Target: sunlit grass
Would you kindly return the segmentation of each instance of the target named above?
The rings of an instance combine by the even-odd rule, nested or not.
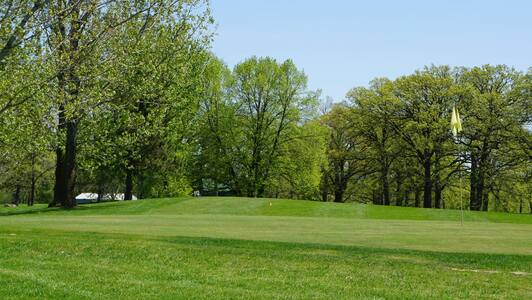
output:
[[[211,299],[215,298],[246,299],[282,298],[297,299],[446,299],[467,298],[532,299],[532,217],[527,215],[483,213],[466,213],[464,225],[460,225],[458,211],[405,208],[391,208],[357,204],[339,204],[304,201],[213,197],[201,198],[162,199],[94,204],[71,210],[36,208],[0,208],[0,255],[0,299],[48,298],[113,299],[122,298],[149,299]]]

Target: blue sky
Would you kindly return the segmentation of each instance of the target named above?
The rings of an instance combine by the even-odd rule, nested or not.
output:
[[[314,89],[322,88],[324,94],[332,97],[337,101],[342,100],[349,89],[356,86],[366,86],[370,80],[376,77],[395,78],[431,64],[446,64],[454,66],[470,66],[486,64],[507,64],[525,72],[532,64],[532,1],[444,0],[363,1],[331,0],[327,1],[303,0],[210,0],[217,27],[213,51],[231,67],[249,56],[269,56],[282,60],[291,58],[309,77],[309,88]]]

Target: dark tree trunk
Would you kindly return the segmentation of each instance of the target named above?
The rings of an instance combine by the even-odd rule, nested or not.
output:
[[[470,184],[470,210],[476,211],[480,210],[480,204],[477,192],[478,190],[478,166],[476,156],[472,152],[471,157],[471,163]]]
[[[334,196],[334,202],[343,202],[343,197],[344,191],[341,189],[335,189]]]
[[[426,208],[431,208],[432,206],[432,189],[431,168],[431,158],[432,154],[430,152],[426,151],[424,157],[424,188],[423,193],[424,191],[423,200],[423,207]]]
[[[147,192],[146,194],[144,185],[145,179],[144,174],[143,172],[139,172],[136,174],[137,182],[137,195],[138,199],[142,199],[146,198]]]
[[[50,206],[53,206],[59,204],[64,207],[71,208],[76,205],[74,198],[75,177],[76,177],[75,171],[76,161],[76,146],[77,122],[69,121],[65,124],[66,130],[66,138],[65,151],[64,156],[61,148],[56,149],[56,174],[54,190],[54,199]]]
[[[397,196],[395,205],[398,206],[403,206],[404,204],[405,199],[404,195],[398,194]]]
[[[58,22],[51,28],[60,39],[58,49],[58,57],[65,62],[57,76],[60,92],[65,96],[64,101],[59,107],[58,116],[58,131],[61,137],[65,137],[64,152],[60,145],[56,151],[56,175],[54,187],[54,198],[50,205],[54,206],[58,204],[70,209],[76,205],[74,191],[76,179],[76,161],[78,120],[66,115],[66,110],[65,103],[76,103],[79,97],[81,82],[77,72],[80,65],[79,46],[79,41],[83,30],[79,5],[73,5],[67,18],[59,18]]]
[[[77,139],[77,126],[78,126],[76,122],[71,121],[67,123],[67,135],[65,157],[65,172],[67,180],[67,189],[66,198],[64,202],[62,202],[66,204],[64,206],[68,208],[74,207],[76,205],[75,198],[76,169],[76,161],[77,147],[76,143]]]
[[[347,180],[344,175],[343,165],[344,167],[345,163],[341,161],[337,163],[337,164],[333,180],[334,196],[334,202],[342,202],[344,201],[343,197],[347,184]]]
[[[489,206],[489,192],[487,188],[485,187],[483,187],[482,194],[482,205],[481,210],[483,211],[487,211]]]
[[[409,206],[409,193],[405,190],[403,193],[403,197],[402,199],[401,206]]]
[[[389,206],[390,204],[390,189],[389,184],[387,170],[385,174],[383,171],[383,175],[381,179],[382,183],[383,200],[383,204]]]
[[[34,202],[35,195],[36,181],[35,162],[35,153],[32,153],[31,159],[32,169],[31,174],[30,191],[27,204],[29,206],[33,206]]]
[[[415,194],[415,201],[414,205],[415,207],[419,207],[420,205],[420,190],[417,188],[416,187]]]
[[[127,169],[126,172],[125,185],[124,200],[132,200],[133,181],[132,176],[132,170]]]
[[[323,202],[327,202],[328,200],[328,193],[326,189],[323,189],[321,195],[322,200]]]
[[[15,192],[13,194],[13,201],[12,203],[18,206],[20,202],[20,190],[21,188],[19,184],[17,184],[15,190]]]
[[[435,200],[435,208],[442,208],[442,188],[440,183],[438,179],[436,179],[434,190],[435,190],[435,196],[434,194]]]
[[[336,181],[334,187],[334,202],[344,202],[344,193],[346,189],[347,185],[347,183],[342,176],[337,176]]]
[[[442,209],[442,193],[443,187],[441,183],[440,170],[441,170],[440,161],[442,156],[442,152],[440,148],[440,146],[438,146],[435,151],[434,174],[435,172],[434,179],[434,207],[438,209]]]
[[[397,180],[397,186],[395,192],[395,200],[396,198],[395,205],[398,206],[403,206],[404,197],[404,193],[401,192],[402,188],[402,184],[403,180],[402,176],[398,173],[396,174]]]
[[[254,197],[255,197],[254,189],[252,189],[250,188],[247,192],[247,197],[253,198]]]
[[[56,157],[55,173],[54,192],[54,196],[52,200],[53,201],[49,203],[49,207],[53,207],[61,204],[60,200],[62,195],[66,192],[61,190],[66,188],[66,186],[64,183],[64,166],[63,168],[64,160],[63,149],[59,146],[55,149]]]
[[[483,174],[481,170],[478,170],[476,190],[475,194],[476,196],[476,201],[477,205],[475,210],[482,210],[484,205],[484,196],[485,184],[485,180]]]
[[[263,198],[265,195],[265,186],[264,184],[260,184],[258,189],[257,192],[257,197],[259,198]]]
[[[32,178],[30,188],[30,192],[28,200],[28,206],[32,206],[34,205],[35,195],[36,183],[36,179],[34,174],[32,174]]]

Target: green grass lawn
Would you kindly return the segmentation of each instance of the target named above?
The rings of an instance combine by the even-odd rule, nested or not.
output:
[[[487,212],[464,212],[464,225],[460,225],[460,211],[388,207],[357,204],[342,204],[289,200],[202,197],[197,198],[161,199],[84,205],[72,210],[48,209],[44,206],[11,208],[0,208],[0,299],[54,298],[109,299],[272,299],[532,299],[532,216]]]

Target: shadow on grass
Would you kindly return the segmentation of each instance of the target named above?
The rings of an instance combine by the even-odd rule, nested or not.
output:
[[[0,212],[0,216],[27,215],[49,213],[65,213],[65,214],[85,211],[104,210],[115,209],[120,206],[119,201],[109,201],[107,202],[96,203],[89,205],[79,205],[73,208],[68,209],[61,207],[31,207],[19,208],[21,207],[13,208],[7,208]]]
[[[125,243],[141,244],[145,246],[152,242],[177,248],[192,248],[198,251],[216,251],[224,254],[245,255],[251,254],[273,259],[277,257],[293,256],[298,259],[307,259],[322,258],[337,260],[353,259],[372,261],[381,261],[386,264],[392,264],[398,267],[413,265],[423,266],[430,265],[442,265],[452,268],[461,268],[491,270],[506,272],[512,272],[519,271],[527,273],[527,277],[532,271],[532,255],[483,253],[451,252],[387,248],[347,245],[335,245],[319,243],[303,243],[257,240],[234,239],[205,237],[173,236],[158,236],[138,234],[110,233],[105,233],[88,231],[84,232],[67,232],[59,230],[45,230],[37,229],[29,231],[14,231],[10,229],[10,233],[15,232],[18,240],[22,237],[34,240],[45,235],[48,241],[55,240],[69,243],[69,242],[93,240],[97,245],[98,241],[113,240]]]
[[[315,243],[296,243],[272,241],[263,241],[199,237],[174,236],[176,237],[143,237],[149,240],[154,240],[170,244],[188,245],[198,247],[218,247],[224,251],[252,250],[261,252],[269,256],[284,255],[288,252],[297,253],[296,255],[349,257],[355,255],[362,259],[371,257],[380,256],[386,259],[396,259],[398,263],[415,264],[425,264],[415,258],[422,258],[440,264],[473,268],[502,269],[509,271],[521,270],[528,273],[532,273],[532,256],[528,255],[510,254],[476,253],[430,251],[403,249],[380,248],[376,247],[354,246],[335,245]]]

